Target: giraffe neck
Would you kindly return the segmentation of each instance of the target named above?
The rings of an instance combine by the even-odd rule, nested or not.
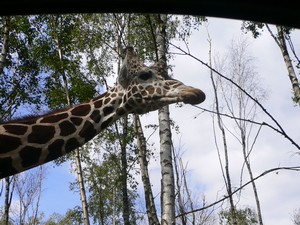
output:
[[[56,159],[82,145],[90,140],[113,122],[130,112],[130,105],[127,103],[123,104],[123,93],[116,87],[98,97],[91,100],[90,102],[81,104],[61,111],[32,119],[14,122],[0,125],[0,178],[12,175]]]

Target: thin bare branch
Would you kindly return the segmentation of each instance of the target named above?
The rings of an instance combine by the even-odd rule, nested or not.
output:
[[[275,123],[278,128],[278,129],[264,122],[262,124],[267,126],[271,128],[276,131],[282,135],[287,139],[299,150],[300,150],[300,146],[288,135],[279,123],[267,110],[259,101],[252,96],[245,90],[241,87],[235,82],[231,79],[227,77],[213,68],[203,61],[190,53],[187,52],[181,48],[171,43],[168,44],[172,45],[175,48],[184,53],[188,56],[194,59],[199,62],[206,67],[211,70],[216,74],[218,75],[229,82],[230,82],[239,89],[248,97],[257,104],[268,117]]]
[[[244,188],[250,184],[254,181],[272,172],[274,172],[282,170],[289,170],[293,171],[300,172],[300,166],[296,166],[292,167],[278,167],[267,170],[262,173],[256,177],[254,179],[250,180],[232,192],[231,195],[233,195],[240,191],[240,190]],[[213,203],[197,209],[189,211],[190,212],[185,212],[185,214],[195,213],[195,212],[207,209],[216,205],[223,202],[225,200],[229,198],[230,196],[227,195],[222,198],[218,200]],[[184,215],[179,214],[175,216],[177,217],[176,218],[183,216]]]

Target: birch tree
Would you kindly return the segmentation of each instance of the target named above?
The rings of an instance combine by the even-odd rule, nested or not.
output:
[[[148,161],[147,152],[148,152],[146,139],[144,135],[141,123],[138,115],[135,115],[135,131],[137,135],[137,143],[139,162],[141,173],[142,179],[145,195],[145,202],[147,211],[148,221],[149,224],[158,225],[160,224],[157,215],[156,208],[154,200],[149,173],[148,168]]]
[[[215,90],[216,108],[218,125],[221,130],[224,147],[224,174],[223,174],[226,184],[230,205],[230,212],[231,218],[227,217],[228,221],[232,220],[233,223],[239,224],[241,213],[244,210],[238,209],[237,211],[232,193],[232,185],[229,165],[230,146],[227,140],[227,135],[232,135],[240,144],[245,166],[251,181],[255,201],[258,218],[258,224],[263,225],[262,215],[258,193],[251,166],[250,156],[254,149],[255,142],[261,128],[254,127],[253,124],[247,121],[253,121],[257,113],[256,109],[258,105],[254,102],[239,89],[237,89],[230,83],[224,82],[221,78],[216,81],[212,78],[214,89]],[[249,54],[247,49],[248,45],[246,39],[240,38],[242,39],[232,41],[231,47],[225,61],[217,61],[216,66],[217,70],[226,74],[230,80],[234,82],[254,98],[261,102],[265,96],[265,92],[259,85],[258,76],[254,69],[254,60]],[[225,121],[221,118],[220,113],[226,113],[231,116],[237,129],[232,128],[228,125],[228,121]],[[244,171],[242,167],[241,174],[241,184]],[[222,167],[222,159],[219,157],[220,163]],[[225,135],[225,131],[230,134]],[[223,105],[219,104],[223,101]],[[258,132],[255,134],[252,132]],[[229,214],[224,213],[228,216]]]
[[[1,49],[0,62],[0,74],[4,73],[3,72],[8,54],[9,46],[9,42],[10,24],[10,16],[5,16],[2,18],[3,22],[3,36]]]
[[[242,29],[252,32],[254,38],[258,38],[261,35],[262,31],[261,29],[265,27],[279,48],[286,66],[288,73],[289,80],[290,80],[293,92],[293,100],[296,104],[300,105],[300,85],[296,72],[297,70],[299,74],[299,70],[300,60],[292,40],[292,33],[293,29],[288,27],[280,26],[282,25],[275,25],[276,31],[272,30],[270,25],[262,23],[249,21],[244,21],[242,25]]]
[[[160,153],[161,173],[162,177],[161,182],[161,225],[168,225],[175,224],[175,194],[174,177],[173,166],[172,145],[172,141],[170,121],[169,112],[169,106],[165,106],[159,110],[158,114],[159,122],[160,146]],[[166,35],[167,15],[159,14],[157,18],[158,27],[156,40],[157,46],[157,51],[158,59],[163,63],[162,76],[167,77],[166,57],[167,51],[166,39]]]
[[[266,25],[268,29],[269,32],[280,49],[283,58],[287,69],[290,82],[291,82],[292,88],[294,95],[293,99],[295,103],[297,103],[300,107],[300,85],[292,62],[293,61],[288,50],[288,48],[286,42],[286,38],[291,44],[290,33],[290,29],[284,27],[279,25],[276,25],[277,35],[275,36],[271,30],[268,25]],[[294,49],[292,49],[298,61],[298,66],[300,62],[297,57]]]

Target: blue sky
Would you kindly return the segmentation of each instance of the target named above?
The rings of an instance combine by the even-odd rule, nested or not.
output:
[[[183,161],[188,164],[190,186],[195,196],[205,195],[207,202],[211,203],[224,194],[224,185],[214,143],[212,127],[212,116],[206,112],[195,118],[201,111],[193,106],[186,105],[180,108],[174,106],[170,106],[171,118],[179,125],[181,134],[173,134],[175,148],[184,150]],[[296,142],[300,144],[300,133],[299,106],[295,106],[291,100],[292,95],[290,82],[287,76],[287,72],[279,49],[269,34],[265,32],[261,37],[255,40],[248,34],[250,54],[255,58],[255,68],[259,74],[262,83],[268,94],[264,105],[271,114],[275,117],[285,130]],[[263,218],[266,225],[273,225],[292,224],[291,217],[294,210],[300,207],[300,173],[288,171],[281,171],[277,174],[273,173],[258,180],[257,184],[262,208]],[[251,160],[255,176],[271,168],[281,166],[299,166],[299,157],[296,148],[280,135],[269,129],[264,127],[261,132],[254,149]],[[50,162],[47,166],[47,178],[44,184],[41,205],[41,210],[48,216],[55,212],[62,214],[68,209],[80,204],[80,198],[78,193],[69,192],[69,182],[74,181],[75,175],[71,175],[68,162],[59,167],[54,167]],[[206,93],[207,99],[200,107],[211,109],[213,102],[213,92],[210,81],[208,69],[187,56],[177,56],[171,64],[175,65],[173,73],[174,78],[182,81],[186,84],[200,88]],[[241,21],[208,18],[208,28],[212,41],[213,56],[224,55],[228,49],[233,38],[238,38],[241,34]],[[203,25],[199,31],[194,33],[189,42],[189,48],[191,52],[205,62],[208,62],[208,46],[206,29]],[[232,161],[231,168],[233,184],[238,187],[240,171],[242,163],[238,145],[232,139],[230,157]],[[159,196],[160,188],[160,179],[159,160],[152,160],[149,167],[155,196]],[[251,188],[247,187],[243,192],[239,204],[243,206],[255,207]],[[153,112],[142,116],[142,124],[157,123],[157,113]],[[150,142],[154,142],[156,146],[156,157],[159,157],[158,132],[151,137]],[[300,50],[300,33],[298,30],[294,35],[296,49]],[[257,120],[270,122],[260,110]],[[244,181],[248,180],[245,175]]]

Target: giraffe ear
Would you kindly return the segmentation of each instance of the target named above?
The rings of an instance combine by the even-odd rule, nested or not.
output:
[[[121,56],[122,60],[122,64],[118,75],[118,83],[125,88],[129,85],[130,81],[130,76],[128,68],[131,64],[132,59],[137,57],[133,47],[129,46],[128,46],[122,50]]]
[[[128,69],[127,68],[126,62],[123,62],[119,72],[117,80],[120,85],[125,88],[129,85]]]

